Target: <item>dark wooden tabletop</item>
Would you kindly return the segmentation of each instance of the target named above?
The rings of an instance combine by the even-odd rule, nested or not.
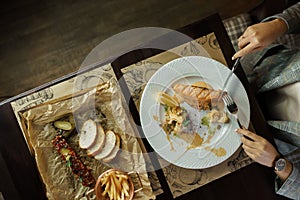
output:
[[[0,174],[0,191],[5,199],[46,199],[45,190],[36,165],[34,157],[30,153],[12,109],[9,102],[22,97],[21,95],[3,103],[0,107]],[[274,181],[275,175],[272,169],[254,163],[192,191],[175,199],[210,199],[214,200],[227,199],[237,200],[244,199],[258,199],[270,199],[275,200],[284,198],[275,194],[274,185]],[[214,32],[218,41],[225,58],[229,66],[233,66],[233,61],[231,60],[234,50],[226,33],[219,15],[215,14],[197,22],[177,30],[187,35],[192,39]],[[140,125],[138,112],[133,102],[127,86],[123,79],[121,69],[126,66],[132,64],[163,51],[156,49],[145,49],[141,48],[120,56],[112,60],[112,66],[116,75],[119,80],[122,90],[126,99],[129,104],[130,110],[136,123]],[[255,97],[248,83],[245,75],[241,67],[237,69],[236,73],[246,89],[250,103],[251,113],[250,119],[256,132],[266,138],[273,143],[273,138],[269,133],[267,125]],[[162,170],[156,170],[164,192],[156,198],[159,199],[173,199],[173,198],[163,173]],[[37,88],[28,93],[36,91],[47,87],[56,83],[76,76],[78,74],[69,74],[68,76]],[[169,48],[188,42],[185,40],[179,40],[175,43],[170,43]],[[147,151],[153,151],[146,139],[143,141]],[[152,157],[152,163],[158,166],[158,161]],[[151,42],[159,42],[160,38]],[[143,134],[141,129],[139,134]],[[167,35],[161,37],[169,37]],[[22,94],[26,95],[29,93]]]
[[[117,0],[107,1],[91,0],[87,2],[78,0],[61,1],[61,0],[44,1],[36,0],[25,0],[19,1],[14,0],[2,2],[0,9],[0,21],[1,25],[0,34],[0,62],[1,66],[0,71],[0,101],[30,89],[38,86],[69,73],[77,71],[80,65],[88,53],[97,45],[113,35],[129,30],[140,27],[162,27],[175,29],[198,20],[214,12],[218,12],[223,19],[224,19],[246,12],[260,5],[264,0],[250,0],[252,1],[236,0],[233,5],[231,0],[212,0],[208,1],[204,0],[174,0],[170,1],[166,0],[153,0],[149,1],[129,0]]]

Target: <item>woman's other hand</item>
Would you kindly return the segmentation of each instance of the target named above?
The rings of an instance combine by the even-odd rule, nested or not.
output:
[[[266,47],[275,41],[275,40],[286,32],[287,32],[288,28],[285,22],[280,19],[273,19],[275,20],[260,23],[249,26],[243,34],[238,40],[238,46],[240,50],[233,55],[232,59],[235,59],[239,57],[242,57],[248,54],[262,49]]]
[[[242,144],[243,142],[242,146],[248,156],[254,160],[256,162],[269,167],[273,167],[274,161],[279,155],[279,154],[272,144],[264,138],[246,129],[237,129],[236,132],[241,134],[244,136],[241,138]]]

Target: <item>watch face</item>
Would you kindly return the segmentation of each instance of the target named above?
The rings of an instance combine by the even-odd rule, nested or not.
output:
[[[285,167],[286,163],[285,159],[284,159],[280,158],[282,159],[277,160],[275,164],[275,170],[278,171],[282,171]]]

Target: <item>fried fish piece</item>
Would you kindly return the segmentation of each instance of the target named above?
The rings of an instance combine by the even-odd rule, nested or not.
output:
[[[177,93],[176,94],[183,98],[186,103],[195,108],[201,110],[210,110],[212,107],[217,105],[217,102],[221,94],[222,94],[221,90],[215,90],[211,88],[204,87],[200,87],[195,85],[180,84],[176,84],[173,86],[173,90]]]

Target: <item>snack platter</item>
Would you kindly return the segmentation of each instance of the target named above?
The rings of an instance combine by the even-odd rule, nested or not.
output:
[[[143,159],[141,150],[130,121],[123,108],[123,99],[120,97],[118,85],[112,80],[101,84],[86,91],[71,96],[67,96],[60,99],[47,102],[26,110],[24,110],[19,113],[24,131],[28,140],[28,142],[34,153],[39,170],[47,191],[47,197],[50,199],[80,199],[86,197],[88,192],[96,186],[97,179],[101,174],[110,169],[118,169],[123,172],[137,171],[142,183],[144,189],[135,195],[137,199],[142,199],[146,197],[154,197],[153,192],[150,186],[145,166],[140,164]],[[115,198],[120,199],[129,199],[129,191],[121,193],[114,192]],[[113,195],[106,191],[103,195],[108,196]],[[112,108],[118,109],[118,112],[114,112]],[[129,150],[131,147],[135,147],[133,151]],[[121,183],[126,184],[123,180]]]

